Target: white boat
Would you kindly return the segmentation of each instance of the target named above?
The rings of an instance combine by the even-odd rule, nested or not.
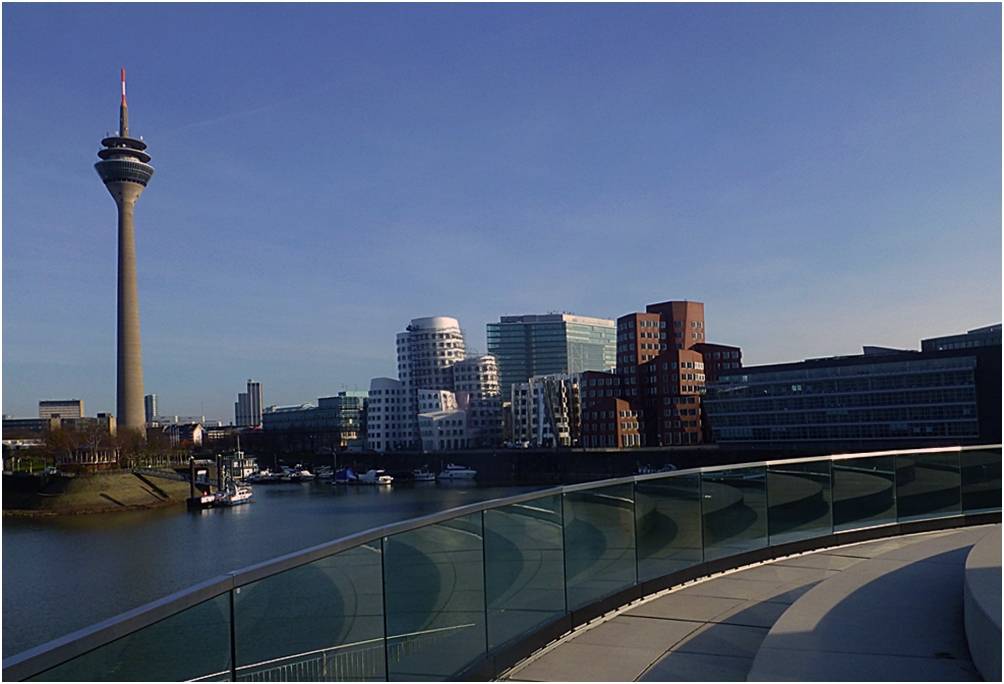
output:
[[[307,469],[300,465],[296,465],[296,472],[298,472],[300,481],[309,481],[314,480],[316,476]]]
[[[443,471],[438,474],[438,479],[443,480],[473,480],[478,472],[465,466],[451,463],[446,465]]]
[[[358,477],[358,482],[362,484],[389,485],[393,483],[393,477],[389,475],[383,469],[371,469]]]
[[[234,506],[250,502],[253,497],[252,487],[246,483],[230,481],[224,488],[217,491],[215,497],[214,506]]]
[[[330,466],[322,466],[316,470],[315,475],[317,479],[324,479],[329,480],[334,477],[334,469]]]
[[[429,471],[427,466],[425,466],[421,469],[417,469],[413,471],[413,480],[416,482],[427,482],[436,480],[436,474]]]

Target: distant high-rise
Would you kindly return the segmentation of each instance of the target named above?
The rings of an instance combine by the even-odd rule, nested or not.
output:
[[[157,396],[154,394],[144,396],[144,405],[146,422],[149,423],[155,421],[158,415]]]
[[[262,394],[261,383],[248,379],[247,384],[247,393],[238,393],[238,400],[235,404],[235,422],[238,427],[257,427],[262,425]]]
[[[488,323],[487,328],[488,353],[497,357],[501,394],[508,400],[512,384],[525,383],[533,376],[556,374],[574,374],[589,370],[612,370],[616,364],[616,329],[614,320],[594,318],[565,314],[502,316],[499,323]]]
[[[73,399],[69,400],[47,400],[39,402],[39,419],[47,419],[55,417],[66,419],[74,419],[84,417],[84,400]]]
[[[102,161],[95,164],[95,168],[115,201],[118,209],[117,377],[117,423],[123,428],[143,431],[145,423],[142,366],[133,215],[135,203],[155,171],[148,163],[152,157],[144,151],[147,143],[129,136],[128,117],[125,90],[125,70],[123,69],[119,129],[117,134],[102,139],[103,148],[97,153]]]

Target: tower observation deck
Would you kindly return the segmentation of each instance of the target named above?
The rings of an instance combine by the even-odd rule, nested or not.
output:
[[[135,203],[154,173],[154,168],[147,163],[152,159],[145,150],[147,146],[142,140],[130,137],[125,88],[125,70],[122,68],[122,94],[119,129],[116,134],[102,139],[103,148],[97,153],[101,160],[94,167],[117,204],[118,214],[117,370],[117,421],[121,428],[143,431],[145,424],[144,402],[133,215]]]

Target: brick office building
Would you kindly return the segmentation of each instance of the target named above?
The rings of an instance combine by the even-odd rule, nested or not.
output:
[[[741,352],[738,347],[707,343],[703,302],[668,301],[647,306],[645,311],[628,314],[617,319],[617,368],[615,374],[583,374],[583,446],[614,446],[618,447],[687,445],[702,444],[710,434],[701,404],[707,380],[706,366],[710,361],[716,371],[727,363],[741,365]],[[604,395],[600,397],[590,394],[592,380],[604,382]],[[609,397],[606,391],[607,381],[611,383]]]

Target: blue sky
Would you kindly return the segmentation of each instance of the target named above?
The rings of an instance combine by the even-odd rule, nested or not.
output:
[[[862,344],[917,348],[920,340],[1001,321],[1001,8],[999,4],[774,5],[468,4],[3,4],[3,413],[36,416],[39,399],[81,398],[89,415],[115,407],[115,207],[93,169],[102,136],[117,127],[119,68],[127,68],[131,132],[145,136],[157,172],[135,210],[145,391],[158,394],[161,412],[233,420],[233,403],[249,377],[262,382],[265,404],[299,404],[396,374],[393,337],[414,317],[444,315],[459,318],[470,348],[485,352],[485,325],[502,315],[564,311],[610,319],[671,298],[704,301],[709,341],[741,345],[748,365],[860,352]]]

